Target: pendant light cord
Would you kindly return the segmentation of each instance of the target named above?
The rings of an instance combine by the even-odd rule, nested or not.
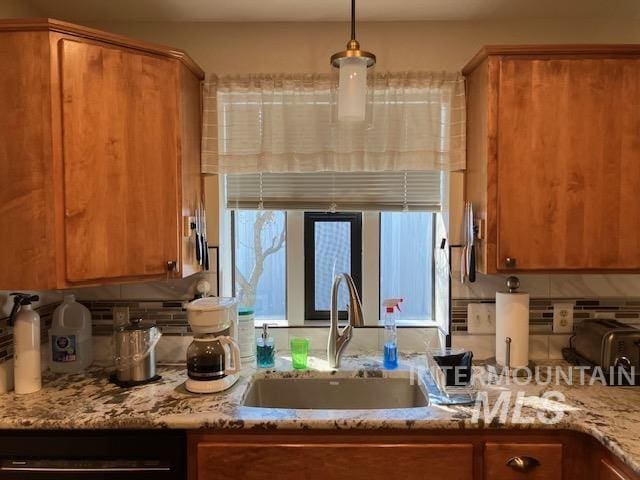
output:
[[[351,0],[351,40],[355,40],[356,39],[355,30],[355,0]]]

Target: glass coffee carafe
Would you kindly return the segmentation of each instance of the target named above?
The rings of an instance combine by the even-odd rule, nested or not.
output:
[[[211,333],[197,334],[187,350],[187,373],[189,378],[196,381],[213,381],[222,380],[225,376],[237,373],[240,369],[240,356],[238,346],[234,339],[227,335],[220,335],[228,332],[220,332],[216,333]]]

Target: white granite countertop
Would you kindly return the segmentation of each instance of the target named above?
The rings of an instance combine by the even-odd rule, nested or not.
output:
[[[476,381],[490,408],[494,408],[500,395],[512,394],[505,418],[486,419],[479,409],[472,406],[431,406],[408,409],[372,410],[307,410],[254,408],[241,406],[241,402],[255,368],[245,368],[239,381],[228,391],[216,394],[203,395],[191,394],[184,389],[186,371],[184,366],[163,366],[158,369],[163,378],[159,382],[128,389],[121,388],[108,382],[109,369],[94,367],[84,374],[55,376],[47,372],[40,392],[20,397],[12,393],[0,395],[0,429],[107,429],[116,428],[239,429],[470,429],[478,428],[513,429],[557,429],[579,431],[593,436],[636,472],[640,474],[640,387],[609,387],[602,385],[567,385],[563,382],[546,384],[517,385],[512,381],[508,384],[489,375],[484,367],[475,367]],[[388,374],[381,366],[380,359],[372,354],[347,355],[343,357],[341,371],[332,373],[321,355],[310,357],[310,368],[324,375],[379,376]],[[276,376],[309,375],[304,372],[292,373],[288,358],[279,358],[273,371],[259,374]],[[424,354],[402,357],[400,372],[425,367]],[[545,398],[552,390],[564,396],[561,402],[557,397]],[[522,409],[517,409],[515,392],[519,392]],[[541,367],[542,380],[547,379],[545,367]],[[552,421],[557,414],[563,415],[559,422]],[[556,361],[551,368],[567,365]]]

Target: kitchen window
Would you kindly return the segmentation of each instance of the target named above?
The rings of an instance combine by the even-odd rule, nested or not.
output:
[[[434,318],[434,244],[435,214],[428,212],[382,212],[380,219],[380,297],[381,301],[387,298],[404,298],[396,318],[401,321],[421,321]]]
[[[286,213],[282,211],[262,210],[235,210],[232,217],[233,245],[233,275],[235,287],[235,296],[239,299],[240,305],[254,310],[256,318],[262,320],[286,320]]]
[[[304,221],[305,287],[304,291],[305,305],[305,316],[307,320],[329,319],[330,309],[330,293],[335,275],[348,272],[352,277],[360,295],[362,298],[362,213],[327,213],[305,212]],[[341,283],[338,297],[339,319],[347,319],[346,307],[348,296],[345,286]]]
[[[299,325],[328,319],[331,288],[334,274],[345,272],[352,274],[361,298],[367,324],[378,325],[382,318],[381,300],[391,297],[400,297],[404,299],[398,320],[410,324],[427,324],[434,320],[434,236],[435,214],[428,212],[342,212],[335,213],[263,210],[233,210],[232,215],[235,273],[235,295],[240,299],[241,305],[255,310],[257,320],[286,320],[289,325]],[[340,319],[346,319],[346,288],[342,283],[339,293]]]

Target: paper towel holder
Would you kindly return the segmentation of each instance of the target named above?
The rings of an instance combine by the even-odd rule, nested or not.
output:
[[[506,285],[508,289],[509,293],[517,293],[517,291],[520,286],[520,281],[518,277],[514,276],[509,276],[506,280]]]

